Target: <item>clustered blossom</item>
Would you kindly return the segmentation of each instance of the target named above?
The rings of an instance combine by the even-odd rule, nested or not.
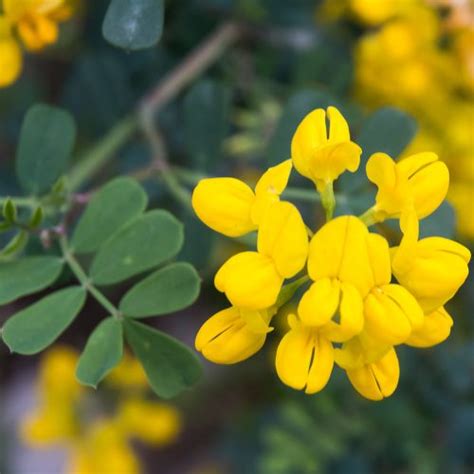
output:
[[[36,392],[38,403],[33,412],[27,413],[20,426],[20,435],[28,446],[45,449],[62,447],[67,451],[65,470],[67,474],[118,472],[125,474],[139,474],[143,469],[129,441],[134,438],[152,446],[165,446],[175,441],[182,427],[181,415],[173,406],[157,401],[147,399],[148,383],[144,372],[137,360],[126,354],[119,365],[104,380],[108,387],[121,395],[115,410],[112,411],[110,393],[107,399],[107,410],[103,410],[98,399],[91,400],[84,388],[77,381],[74,375],[79,356],[75,350],[67,346],[56,346],[45,353],[40,362],[39,374]],[[92,400],[98,416],[83,418],[84,407],[88,407]]]
[[[396,347],[402,344],[422,348],[439,344],[449,336],[453,321],[444,306],[455,294],[468,276],[469,250],[458,243],[442,237],[419,238],[419,220],[434,212],[446,197],[449,181],[448,169],[433,152],[419,153],[396,162],[386,154],[376,152],[366,163],[367,178],[379,188],[373,207],[359,217],[348,215],[331,218],[334,205],[333,182],[345,171],[357,171],[362,149],[351,140],[347,123],[336,107],[317,109],[308,114],[298,126],[292,141],[292,158],[266,171],[254,190],[235,178],[211,178],[201,180],[193,194],[193,206],[200,219],[211,228],[228,236],[237,237],[257,229],[257,250],[238,253],[224,263],[215,276],[215,287],[226,295],[231,305],[206,321],[197,334],[196,347],[208,360],[221,364],[233,364],[251,357],[264,346],[272,319],[282,305],[289,301],[298,287],[306,287],[294,313],[288,316],[289,329],[280,341],[276,353],[276,371],[282,382],[291,387],[312,394],[322,390],[328,382],[335,364],[344,370],[354,388],[367,399],[380,400],[391,395],[396,389],[400,373]],[[299,173],[313,181],[326,211],[327,221],[314,235],[306,226],[297,208],[282,198],[293,165]],[[402,236],[399,246],[391,247],[383,235],[369,230],[370,226],[386,219],[399,219]],[[326,125],[326,115],[329,120],[329,132]]]
[[[72,13],[71,0],[0,0],[0,7],[3,7],[3,14],[0,13],[0,87],[6,87],[16,81],[22,71],[22,45],[27,51],[36,52],[56,42],[59,34],[58,24],[68,19]]]

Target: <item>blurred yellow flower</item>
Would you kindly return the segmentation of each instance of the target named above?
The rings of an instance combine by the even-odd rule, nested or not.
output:
[[[2,0],[3,15],[0,15],[0,87],[10,86],[20,75],[22,67],[22,56],[20,44],[30,51],[36,52],[56,42],[59,34],[58,23],[65,21],[72,15],[72,7],[69,0]]]
[[[105,472],[118,472],[126,474],[133,474],[141,472],[140,463],[129,442],[129,438],[135,438],[152,445],[160,446],[175,442],[182,425],[180,414],[174,407],[159,402],[143,399],[146,395],[140,374],[129,355],[124,359],[125,363],[114,370],[109,377],[113,375],[113,381],[111,385],[126,390],[119,392],[119,403],[114,415],[109,415],[110,407],[98,416],[84,416],[84,411],[90,402],[89,397],[96,392],[79,385],[74,376],[79,354],[70,347],[58,346],[48,350],[41,360],[38,381],[38,392],[39,404],[36,410],[25,418],[20,428],[23,440],[29,445],[35,447],[45,447],[51,445],[64,445],[68,452],[67,472],[71,474],[95,474]],[[129,392],[129,388],[140,388],[140,392]]]

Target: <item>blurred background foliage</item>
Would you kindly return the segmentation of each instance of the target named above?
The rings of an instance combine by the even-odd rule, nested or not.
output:
[[[0,195],[18,195],[13,159],[23,116],[32,103],[44,102],[62,106],[74,115],[78,130],[77,154],[87,149],[133,109],[141,98],[191,51],[222,23],[231,19],[244,23],[246,33],[207,71],[162,110],[157,118],[165,141],[169,161],[190,189],[201,175],[238,175],[252,182],[263,168],[289,157],[290,139],[298,121],[311,109],[334,104],[342,110],[367,158],[372,151],[386,151],[395,156],[421,149],[435,151],[449,164],[452,177],[450,201],[423,223],[423,234],[455,235],[472,249],[474,236],[474,82],[473,3],[444,0],[326,0],[178,0],[166,2],[163,34],[158,47],[129,53],[107,44],[101,33],[108,0],[83,1],[72,20],[62,25],[60,41],[41,54],[27,57],[23,76],[14,86],[0,91]],[[237,366],[219,367],[206,364],[205,376],[195,389],[176,400],[182,427],[174,442],[158,448],[129,432],[142,472],[192,473],[309,473],[435,472],[468,473],[474,470],[474,288],[472,275],[449,308],[455,322],[451,337],[442,345],[419,352],[405,347],[400,352],[402,370],[400,386],[394,396],[377,404],[359,398],[344,378],[335,376],[323,393],[309,397],[282,387],[269,367],[275,345],[267,344],[267,350]],[[42,360],[9,355],[2,344],[0,351],[0,472],[16,474],[64,472],[64,450],[33,450],[19,433],[26,414],[39,404]],[[146,176],[143,182],[154,204],[170,209],[184,221],[187,239],[181,256],[195,265],[205,282],[199,303],[176,317],[162,317],[156,325],[192,344],[198,326],[223,305],[223,298],[212,289],[212,276],[220,261],[237,246],[207,230],[188,210],[176,203],[159,180]],[[114,175],[136,173],[149,163],[148,145],[137,133],[87,186],[96,186]],[[357,174],[339,182],[338,213],[361,213],[373,199],[373,189],[361,189]],[[81,423],[104,416],[124,395],[107,387],[96,392],[85,388],[89,402],[81,405]],[[85,317],[72,324],[60,342],[80,349],[101,315],[96,304],[88,302]],[[321,218],[303,197],[298,201],[309,223]],[[98,466],[82,472],[120,472]],[[2,308],[1,322],[13,308]]]

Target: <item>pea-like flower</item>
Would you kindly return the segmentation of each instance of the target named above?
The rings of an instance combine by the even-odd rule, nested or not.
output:
[[[230,307],[216,313],[202,325],[196,337],[195,343],[196,349],[202,353],[206,359],[219,364],[233,364],[243,361],[258,352],[264,344],[267,335],[272,329],[269,325],[270,321],[276,310],[272,308],[261,310],[252,310],[234,307]]]
[[[257,251],[248,251],[237,254],[232,257],[220,268],[215,277],[214,283],[218,290],[225,293],[232,305],[242,308],[263,309],[272,306],[276,301],[284,280],[295,276],[305,265],[308,249],[308,243],[307,230],[299,212],[295,206],[287,202],[277,202],[270,207],[263,219],[258,232]]]
[[[259,225],[271,204],[279,201],[279,197],[286,187],[292,168],[291,160],[287,160],[277,166],[269,168],[262,176],[255,187],[255,193],[246,183],[234,178],[212,178],[202,179],[194,190],[192,197],[192,203],[194,210],[198,216],[207,226],[216,231],[230,237],[238,237],[257,229]]]
[[[278,347],[275,361],[277,373],[282,382],[291,387],[298,390],[303,390],[308,394],[316,393],[325,387],[332,373],[334,362],[334,350],[331,342],[324,337],[316,328],[305,326],[294,314],[290,314],[287,319],[291,329],[283,337]]]
[[[297,207],[278,198],[287,185],[291,164],[289,160],[267,171],[260,180],[254,192],[245,184],[231,178],[201,181],[193,194],[193,203],[197,213],[207,225],[227,235],[239,235],[258,228],[257,250],[243,252],[233,256],[217,271],[214,282],[217,289],[225,294],[233,306],[214,315],[202,326],[196,338],[196,348],[210,361],[230,365],[252,356],[264,345],[273,315],[297,294],[296,311],[288,316],[289,327],[278,345],[275,362],[277,376],[287,386],[313,394],[322,390],[329,381],[335,363],[344,370],[356,391],[369,400],[381,400],[392,395],[398,385],[400,369],[395,347],[402,344],[421,348],[439,344],[449,336],[453,320],[443,307],[462,285],[468,274],[469,250],[456,242],[440,237],[419,238],[418,220],[434,212],[446,196],[449,180],[448,170],[434,153],[420,153],[396,162],[384,153],[373,154],[367,165],[367,176],[378,188],[375,205],[359,217],[348,215],[333,218],[335,199],[332,182],[345,170],[356,171],[361,149],[351,141],[346,121],[333,106],[326,112],[319,108],[307,115],[297,128],[292,144],[292,159],[295,169],[315,183],[326,217],[326,223],[314,232],[305,225]],[[399,218],[403,235],[399,246],[391,248],[384,234],[369,232],[368,226],[388,218]],[[328,136],[326,126],[326,114],[330,123]],[[385,228],[379,225],[378,232],[384,232]]]
[[[445,198],[449,187],[449,171],[446,165],[440,161],[435,153],[425,152],[412,155],[400,161],[396,162],[385,153],[375,153],[369,159],[366,166],[367,178],[378,187],[375,206],[370,210],[374,221],[381,221],[391,218],[399,218],[402,212],[408,207],[413,206],[419,219],[426,217],[436,210]]]
[[[29,51],[36,52],[56,42],[59,34],[58,23],[66,20],[72,15],[72,9],[69,0],[41,0],[33,1],[3,0],[3,15],[0,15],[0,87],[8,86],[16,80],[21,72],[22,66],[21,44]]]
[[[341,216],[324,225],[313,237],[309,246],[308,263],[308,274],[314,282],[302,298],[298,307],[298,312],[302,322],[308,326],[319,327],[323,335],[332,341],[341,342],[349,339],[361,331],[364,323],[363,314],[363,299],[367,294],[372,285],[372,275],[368,260],[367,243],[368,230],[364,224],[357,218],[353,216]]]
[[[399,364],[395,349],[392,347],[376,347],[367,346],[363,338],[357,337],[344,344],[342,348],[335,351],[335,360],[338,365],[345,370],[348,377],[354,388],[364,397],[371,400],[377,401],[390,396],[395,391],[398,384],[400,372]]]
[[[327,185],[331,184],[346,170],[354,172],[359,168],[361,149],[358,145],[350,140],[350,134],[348,124],[340,112],[334,107],[328,107],[327,112],[323,109],[315,109],[307,115],[298,126],[291,143],[291,152],[294,166],[300,174],[312,180],[315,184],[319,192],[323,192]],[[326,125],[326,114],[329,121],[329,134]]]
[[[399,246],[392,249],[392,270],[398,281],[414,295],[426,314],[431,313],[439,308],[452,298],[466,279],[469,271],[468,266],[471,255],[470,251],[462,245],[449,239],[441,237],[430,237],[418,240],[419,232],[419,224],[414,212],[410,211],[401,216],[400,225],[404,235]]]

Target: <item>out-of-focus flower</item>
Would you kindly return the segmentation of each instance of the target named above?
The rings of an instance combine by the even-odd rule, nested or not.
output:
[[[57,41],[59,33],[58,23],[68,20],[72,13],[72,4],[67,0],[3,0],[3,15],[0,15],[0,87],[8,86],[14,82],[21,73],[22,65],[22,59],[21,44],[30,52],[36,52]]]
[[[126,474],[135,474],[141,472],[139,461],[128,441],[132,437],[152,445],[161,446],[174,442],[181,429],[181,418],[179,412],[172,406],[144,399],[146,395],[142,381],[142,374],[138,372],[130,356],[126,356],[124,364],[116,368],[109,376],[114,381],[109,385],[122,389],[119,404],[114,415],[110,415],[111,407],[101,411],[99,403],[94,405],[100,415],[96,417],[85,411],[90,404],[90,390],[79,385],[74,376],[78,355],[73,349],[63,346],[58,346],[48,351],[41,360],[38,382],[39,405],[34,412],[26,417],[21,426],[22,437],[26,443],[34,447],[46,447],[50,445],[64,445],[69,454],[67,466],[67,472],[71,474],[93,474],[105,472],[118,472]]]
[[[209,178],[201,180],[194,190],[192,197],[192,205],[197,215],[207,226],[218,232],[231,237],[237,237],[257,229],[271,204],[279,201],[279,197],[286,187],[292,167],[291,160],[287,160],[277,166],[269,168],[262,176],[255,187],[255,193],[246,183],[234,178]]]

